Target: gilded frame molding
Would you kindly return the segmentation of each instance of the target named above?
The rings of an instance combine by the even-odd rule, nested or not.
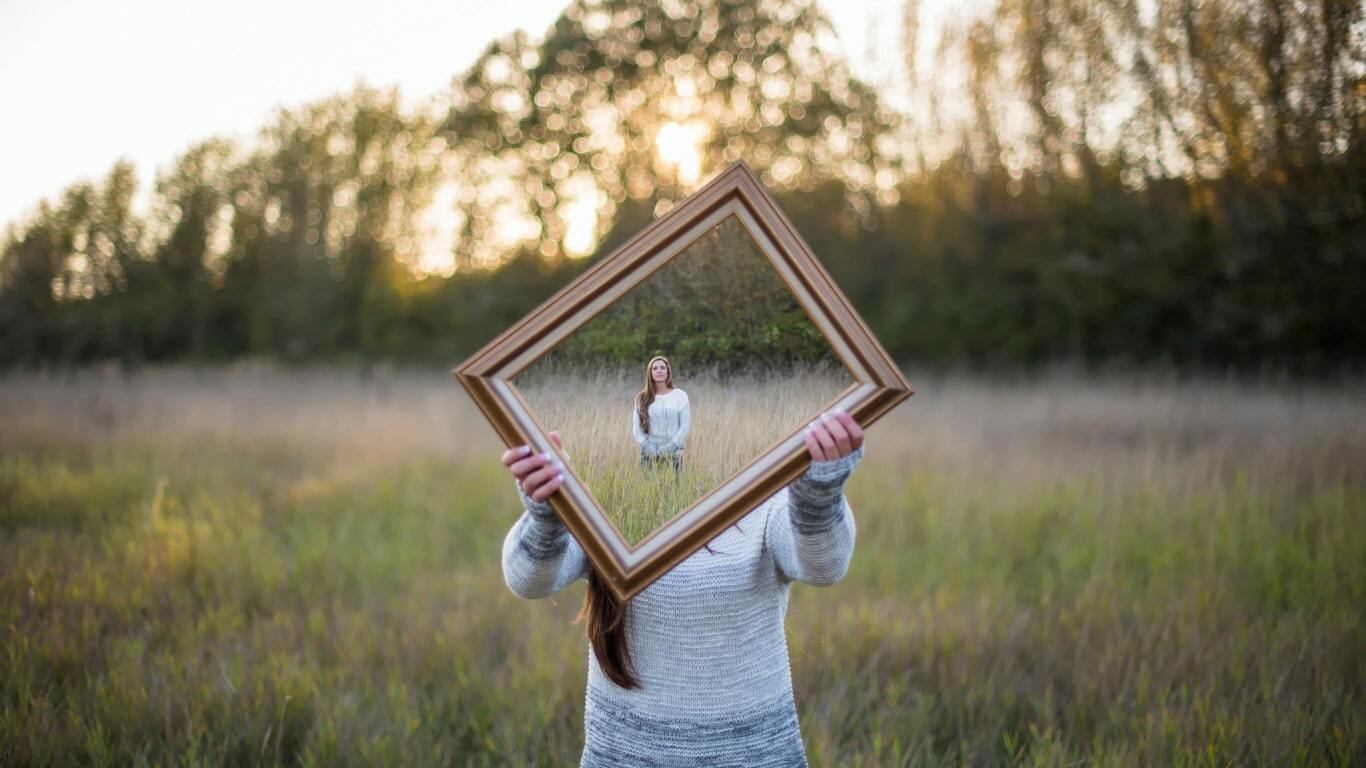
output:
[[[738,218],[850,372],[854,382],[816,413],[842,406],[865,429],[914,392],[903,375],[749,167],[738,161],[571,282],[452,371],[507,446],[526,444],[566,459],[511,382],[520,372],[730,214]],[[809,460],[800,425],[665,525],[634,546],[627,545],[566,461],[564,485],[548,500],[612,591],[623,600],[635,595],[806,470]]]

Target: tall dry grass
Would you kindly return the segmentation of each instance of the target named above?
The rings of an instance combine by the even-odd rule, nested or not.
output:
[[[671,466],[642,468],[639,449],[631,432],[634,398],[643,385],[642,373],[633,369],[590,369],[575,366],[535,369],[514,383],[547,429],[560,431],[570,465],[628,544],[635,545],[803,424],[852,382],[846,371],[829,366],[797,365],[722,375],[714,370],[674,378],[674,384],[689,395],[691,422],[680,471],[676,476]]]
[[[545,601],[519,601],[504,587],[497,558],[503,537],[520,511],[493,434],[446,372],[245,367],[9,374],[0,379],[0,765],[573,765],[581,748],[587,642],[573,619],[583,585]],[[1356,765],[1366,763],[1366,400],[1360,387],[1049,376],[1006,381],[915,375],[917,395],[869,430],[867,456],[846,489],[859,530],[854,560],[846,579],[831,588],[794,587],[787,621],[799,718],[812,765]]]

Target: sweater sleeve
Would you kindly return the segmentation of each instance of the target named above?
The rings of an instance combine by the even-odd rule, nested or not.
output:
[[[646,440],[646,434],[641,427],[640,422],[638,408],[638,402],[633,398],[631,410],[631,423],[632,435],[639,446],[643,447]]]
[[[787,487],[787,504],[785,509],[780,506],[771,511],[766,523],[765,542],[775,561],[780,580],[789,581],[795,580],[819,586],[830,586],[843,578],[849,566],[854,548],[855,528],[852,512],[843,493],[845,481],[863,455],[863,446],[842,458],[813,462],[807,472]]]
[[[581,547],[548,504],[531,500],[517,482],[517,490],[525,510],[504,539],[502,553],[502,564],[505,581],[512,592],[521,598],[537,598],[549,596],[563,589],[574,581],[587,575],[589,563]]]
[[[679,412],[679,416],[680,420],[678,429],[670,441],[669,448],[670,452],[676,452],[684,449],[686,437],[689,433],[691,424],[691,414],[690,401],[685,393],[682,393],[683,397],[683,405]]]

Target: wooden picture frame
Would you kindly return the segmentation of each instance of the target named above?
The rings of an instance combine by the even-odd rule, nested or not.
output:
[[[728,216],[736,215],[850,373],[854,382],[816,413],[842,406],[865,429],[913,392],[908,382],[749,167],[738,161],[604,258],[452,371],[508,447],[523,444],[567,458],[547,437],[547,431],[511,382],[518,374]],[[563,486],[548,500],[614,593],[623,600],[635,595],[805,471],[811,460],[803,439],[803,423],[648,537],[632,546],[621,537],[566,461]]]

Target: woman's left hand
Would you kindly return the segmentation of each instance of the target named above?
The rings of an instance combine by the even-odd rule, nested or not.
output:
[[[805,428],[804,439],[813,461],[825,461],[843,457],[858,449],[863,444],[864,434],[861,428],[849,414],[841,409],[825,413]]]

